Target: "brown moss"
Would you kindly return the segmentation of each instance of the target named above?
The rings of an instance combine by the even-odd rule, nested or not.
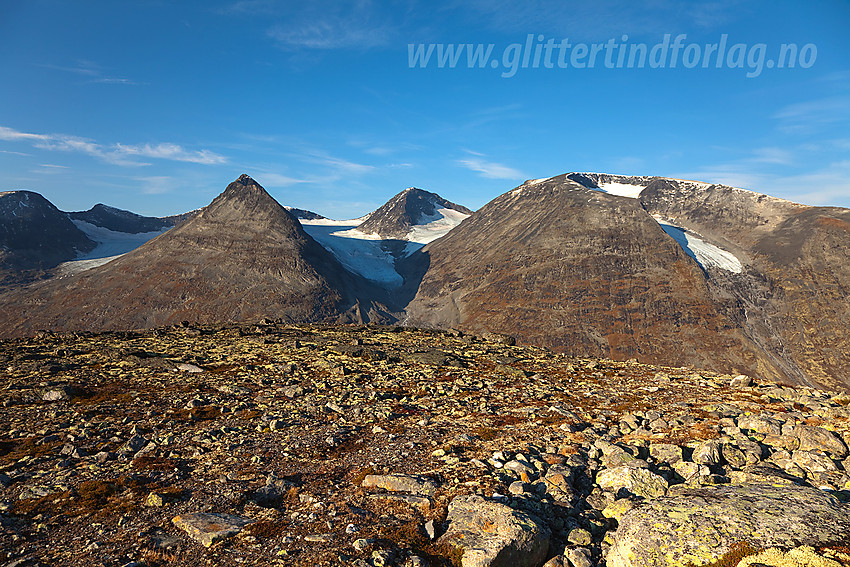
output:
[[[284,522],[278,521],[264,520],[247,526],[245,530],[248,534],[263,539],[277,538],[286,534],[288,527]]]
[[[29,437],[20,439],[0,441],[0,463],[10,463],[25,457],[36,458],[48,455],[52,455],[56,453],[56,448],[62,444],[61,441],[56,441],[38,444],[38,437]]]
[[[700,567],[736,567],[740,561],[746,557],[759,554],[764,548],[758,548],[747,542],[737,542],[731,546],[729,551],[714,562]]]

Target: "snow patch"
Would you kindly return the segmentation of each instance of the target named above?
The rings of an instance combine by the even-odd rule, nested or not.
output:
[[[615,182],[601,183],[597,190],[609,194],[631,198],[638,198],[646,186]]]
[[[305,231],[338,259],[345,268],[366,278],[393,287],[403,284],[403,279],[395,270],[393,256],[378,235],[365,235],[353,227],[359,224],[358,219],[347,221],[332,221],[328,219],[318,219],[314,221],[301,222]],[[337,230],[341,227],[350,227],[350,230]]]
[[[326,218],[316,219],[299,219],[300,224],[306,228],[308,226],[325,226],[348,227],[356,226],[367,220],[371,213],[370,213],[359,218],[344,220],[335,220]]]
[[[405,239],[411,242],[421,244],[427,244],[445,235],[471,215],[452,209],[442,208],[437,210],[435,214],[429,217],[422,219],[420,223],[413,227]]]
[[[62,275],[75,274],[107,263],[135,249],[155,237],[167,231],[171,227],[160,230],[142,233],[127,233],[115,231],[80,220],[72,219],[73,223],[91,240],[98,244],[92,251],[79,255],[77,259],[58,265],[59,271]]]
[[[664,231],[676,241],[688,255],[692,257],[705,269],[714,267],[735,273],[743,273],[743,266],[739,259],[733,254],[707,242],[690,231],[674,225],[661,217],[655,216],[656,220]]]

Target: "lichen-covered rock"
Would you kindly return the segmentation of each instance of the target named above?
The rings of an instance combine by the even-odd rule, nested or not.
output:
[[[194,513],[175,516],[172,520],[173,524],[187,533],[191,538],[208,548],[218,541],[237,535],[246,525],[253,523],[251,519],[228,514]]]
[[[794,428],[794,435],[800,439],[800,445],[799,449],[803,451],[822,451],[838,459],[842,459],[848,456],[848,448],[840,437],[831,431],[820,427],[800,425]]]
[[[436,490],[437,486],[433,481],[425,477],[396,474],[390,475],[366,475],[361,485],[363,489],[378,488],[393,492],[406,492],[422,496],[433,496]]]
[[[850,528],[850,506],[817,489],[797,485],[779,486],[757,484],[746,486],[726,486],[706,488],[672,487],[670,496],[642,503],[623,517],[613,538],[614,542],[606,557],[608,567],[680,567],[711,563],[729,552],[736,543],[745,542],[756,548],[784,545],[794,541],[815,545],[842,540]]]
[[[782,431],[782,423],[778,420],[771,417],[755,415],[749,415],[738,418],[738,427],[743,430],[748,430],[767,435],[781,435]]]
[[[602,471],[597,476],[597,484],[604,489],[618,490],[624,488],[636,495],[646,498],[654,498],[665,494],[668,486],[668,482],[664,478],[645,469],[635,469],[623,466]]]
[[[693,451],[692,460],[695,463],[707,465],[718,465],[721,461],[721,449],[722,445],[717,439],[711,439],[703,442],[696,446]]]
[[[805,451],[799,450],[792,454],[793,463],[808,473],[818,473],[830,471],[837,471],[838,467],[831,459],[819,452],[813,451]]]
[[[539,567],[547,557],[551,534],[548,528],[530,514],[513,509],[503,504],[487,500],[479,496],[458,496],[448,505],[448,529],[439,541],[462,549],[462,567]]]
[[[657,462],[665,462],[672,465],[683,460],[683,451],[681,447],[675,444],[659,443],[652,443],[649,447],[649,453]]]
[[[751,556],[746,557],[739,563],[737,567],[765,566],[770,567],[841,567],[840,563],[831,559],[822,556],[816,553],[815,549],[810,546],[802,546],[783,553],[780,549],[772,548]]]

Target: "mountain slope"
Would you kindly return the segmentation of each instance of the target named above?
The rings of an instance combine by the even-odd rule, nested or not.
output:
[[[64,261],[72,259],[80,252],[86,252],[94,248],[96,244],[92,241],[71,222],[68,217],[40,194],[28,191],[0,192],[0,284],[18,284],[39,276],[43,271],[51,268]]]
[[[361,321],[379,315],[371,300],[382,295],[364,280],[345,271],[333,257],[304,232],[300,224],[250,177],[243,175],[193,218],[110,263],[75,276],[46,283],[26,294],[4,298],[3,313],[6,334],[23,334],[42,327],[58,330],[140,328],[189,320],[201,322],[248,321],[264,317],[294,321],[350,320]],[[17,305],[26,300],[26,317]]]
[[[724,313],[730,308],[713,295],[699,266],[670,238],[636,200],[592,191],[564,176],[528,183],[491,201],[444,238],[425,247],[406,263],[408,279],[416,294],[407,309],[409,323],[458,327],[477,332],[488,330],[514,334],[525,343],[546,345],[577,354],[664,361],[668,364],[693,364],[708,368],[753,369],[760,354],[754,344],[736,330],[735,322]]]
[[[640,360],[672,365],[691,364],[714,369],[733,369],[783,381],[847,390],[850,386],[850,300],[850,210],[808,206],[731,187],[667,178],[574,173],[528,183],[492,201],[442,240],[429,245],[405,264],[408,321],[415,324],[454,325],[473,330],[505,330],[528,342],[556,347],[574,354],[592,354],[622,359],[636,355]],[[685,254],[671,257],[671,248]]]

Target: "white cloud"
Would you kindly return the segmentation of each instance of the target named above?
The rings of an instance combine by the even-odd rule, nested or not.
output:
[[[119,166],[144,166],[152,164],[134,159],[141,157],[210,165],[225,163],[228,158],[207,150],[192,151],[172,143],[129,145],[118,143],[110,145],[104,145],[81,137],[58,134],[39,134],[22,132],[6,127],[0,126],[0,140],[26,142],[30,142],[34,147],[45,150],[83,153]]]
[[[464,167],[480,174],[484,177],[492,179],[505,179],[514,180],[523,179],[528,177],[518,170],[503,164],[487,161],[478,157],[468,157],[470,158],[456,160],[458,163]],[[468,152],[477,156],[474,152]]]
[[[21,132],[7,127],[0,126],[0,140],[10,141],[33,140],[35,141],[48,139],[48,136],[44,135]]]
[[[208,150],[193,151],[189,151],[176,144],[170,143],[161,143],[153,146],[149,144],[133,146],[126,146],[121,144],[117,144],[117,149],[114,153],[119,154],[146,157],[210,165],[225,163],[227,159]]]

